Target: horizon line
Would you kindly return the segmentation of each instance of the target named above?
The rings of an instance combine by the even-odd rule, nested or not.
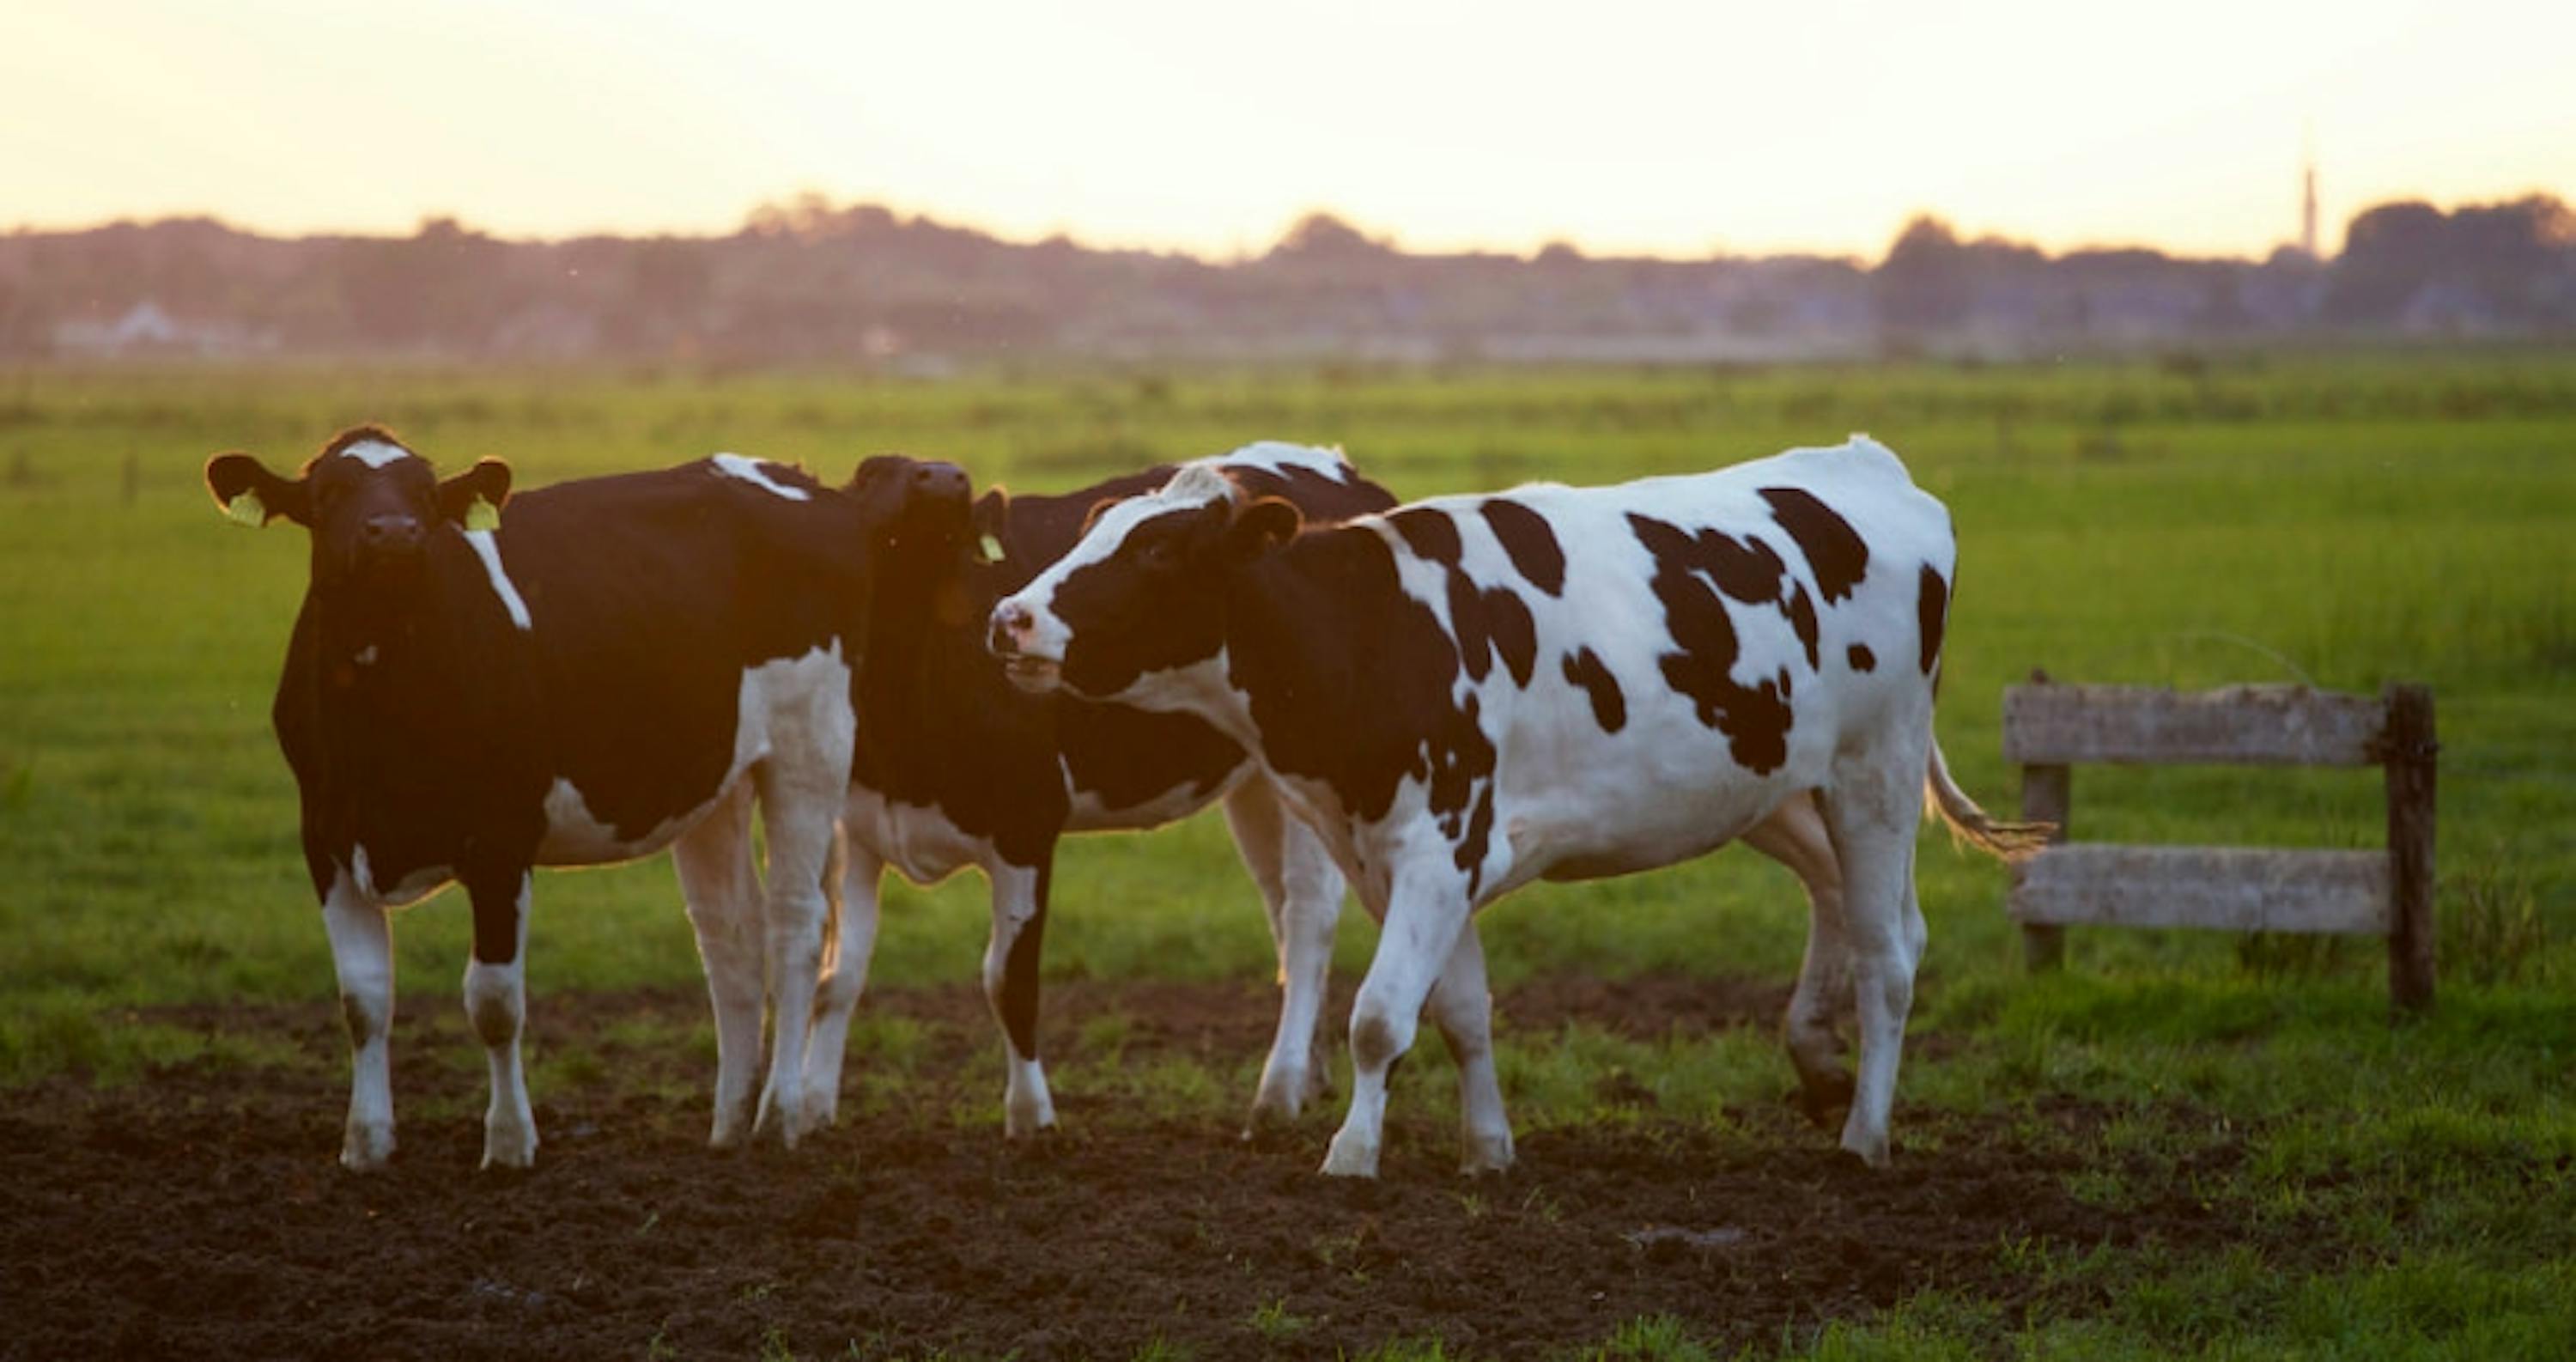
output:
[[[1698,252],[1606,247],[1563,234],[1525,245],[1409,242],[1399,230],[1373,227],[1342,209],[1320,206],[1300,210],[1261,244],[1219,248],[1178,242],[1114,241],[1093,237],[1067,225],[1032,235],[903,205],[898,199],[836,198],[810,189],[758,201],[737,214],[731,226],[692,225],[641,229],[597,227],[561,232],[515,232],[478,225],[457,212],[423,211],[408,230],[360,227],[285,228],[241,220],[214,210],[137,213],[76,223],[50,223],[20,219],[0,229],[5,236],[74,235],[116,228],[203,222],[243,235],[281,240],[344,239],[405,240],[443,222],[471,234],[509,243],[546,245],[588,240],[719,240],[747,234],[762,211],[791,209],[811,202],[835,214],[874,207],[902,222],[968,231],[1006,245],[1030,248],[1060,240],[1093,253],[1182,257],[1213,265],[1244,263],[1269,255],[1301,225],[1320,216],[1340,223],[1374,245],[1412,257],[1485,256],[1531,260],[1561,246],[1586,259],[1682,262],[1736,259],[1884,260],[1907,228],[1926,219],[1943,224],[1964,244],[1995,242],[2038,250],[2048,256],[2144,251],[2184,260],[2261,260],[2300,243],[2286,233],[2267,247],[2241,252],[2186,253],[2144,239],[2049,242],[1999,229],[1970,229],[1944,210],[1917,209],[1875,250],[1806,245],[1733,247],[1721,240]],[[2342,219],[2344,229],[2362,213],[2394,204],[2425,203],[2447,213],[2543,198],[2564,199],[2555,189],[2533,186],[2518,192],[2441,204],[2425,194],[2401,194],[2361,206]],[[2319,249],[2318,259],[2341,254]]]

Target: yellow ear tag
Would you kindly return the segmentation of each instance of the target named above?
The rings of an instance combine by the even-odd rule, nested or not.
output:
[[[1003,547],[996,537],[988,533],[979,537],[978,546],[983,562],[996,563],[1002,562],[1005,556]]]
[[[464,520],[464,528],[468,531],[487,531],[496,530],[500,522],[500,510],[482,496],[477,496],[469,505]]]
[[[256,490],[245,490],[226,503],[225,514],[230,521],[254,529],[263,527],[267,518],[267,510]]]

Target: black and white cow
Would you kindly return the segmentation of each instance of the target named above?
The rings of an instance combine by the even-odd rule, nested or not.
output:
[[[1254,1117],[1293,1117],[1323,1078],[1311,1059],[1344,882],[1314,834],[1287,816],[1277,793],[1238,744],[1197,717],[1027,694],[1011,684],[984,646],[984,622],[994,603],[1072,547],[1099,506],[1161,487],[1177,470],[1163,466],[1059,496],[1009,496],[996,488],[970,506],[962,473],[929,489],[920,470],[945,467],[887,455],[862,464],[852,488],[916,487],[907,510],[880,532],[877,593],[857,693],[857,743],[845,820],[848,853],[838,967],[819,995],[807,1061],[809,1110],[828,1116],[837,1100],[842,1050],[877,928],[878,881],[887,867],[925,885],[972,865],[990,882],[992,927],[982,978],[1009,1052],[1005,1126],[1015,1136],[1050,1126],[1055,1119],[1037,1045],[1039,961],[1056,841],[1066,833],[1155,827],[1222,799],[1238,847],[1260,890],[1279,951],[1284,988],[1279,1028],[1255,1100]],[[1283,498],[1311,521],[1333,521],[1395,505],[1334,451],[1266,442],[1184,466],[1220,472],[1243,488]]]
[[[762,951],[781,1017],[809,1017],[822,951],[836,819],[845,796],[854,720],[850,696],[871,582],[866,538],[894,501],[871,508],[787,468],[727,454],[664,471],[571,482],[511,498],[496,528],[476,528],[508,499],[509,469],[489,459],[444,482],[389,432],[365,426],[339,435],[292,480],[237,452],[208,462],[209,490],[236,519],[256,526],[282,516],[310,531],[311,572],[273,707],[274,728],[301,790],[303,852],[332,946],[355,1068],[341,1161],[356,1170],[380,1166],[395,1147],[386,1039],[394,1002],[388,910],[461,882],[473,911],[473,957],[464,974],[465,1007],[488,1052],[491,1080],[483,1165],[527,1166],[537,1142],[518,1053],[531,867],[619,862],[674,845],[685,878],[709,887],[689,902],[719,1006],[716,1143],[769,1127],[790,1143],[803,1131],[802,1025],[782,1027],[756,1116],[748,1100],[759,1055]],[[756,794],[769,836],[767,902],[756,902],[744,849],[698,831],[744,822]],[[748,975],[716,964],[746,952],[755,961]]]
[[[1934,687],[1956,551],[1948,514],[1883,446],[1859,436],[1840,448],[1800,450],[1714,472],[1587,489],[1549,485],[1445,498],[1303,534],[1297,511],[1205,468],[1106,512],[1074,550],[994,611],[989,642],[1023,684],[1201,716],[1256,751],[1385,927],[1350,1020],[1355,1092],[1323,1170],[1372,1177],[1378,1166],[1388,1070],[1410,1045],[1426,1002],[1459,1061],[1467,1169],[1507,1167],[1513,1151],[1490,1046],[1490,1002],[1472,912],[1532,879],[1578,880],[1671,865],[1740,837],[1792,867],[1810,889],[1811,932],[1786,1039],[1812,1100],[1851,1102],[1841,1144],[1873,1165],[1885,1164],[1896,1071],[1924,930],[1912,883],[1915,835],[1927,793],[1952,824],[1987,850],[2014,855],[2036,834],[1989,820],[1947,777],[1932,730]],[[1857,1089],[1844,1074],[1830,1022],[1843,1001],[1856,1001],[1861,1035]]]

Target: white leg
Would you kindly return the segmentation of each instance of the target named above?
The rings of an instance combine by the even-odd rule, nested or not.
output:
[[[673,844],[673,861],[705,970],[717,1037],[718,1063],[710,1144],[720,1148],[733,1147],[750,1134],[762,1047],[763,947],[760,931],[761,891],[751,835],[752,788],[746,781]]]
[[[538,1142],[521,1062],[520,1041],[525,1019],[524,971],[531,875],[522,869],[514,884],[467,882],[474,915],[474,949],[463,979],[464,1003],[473,1028],[486,1047],[491,1087],[482,1167],[529,1168]]]
[[[807,1116],[816,1127],[836,1121],[847,1037],[853,1013],[866,985],[879,925],[879,884],[883,870],[882,860],[863,848],[848,844],[842,873],[839,928],[832,933],[818,986],[804,1069]]]
[[[1461,927],[1447,964],[1428,997],[1429,1010],[1456,1060],[1459,1076],[1462,1129],[1462,1173],[1504,1172],[1514,1161],[1513,1138],[1500,1091],[1491,1039],[1491,1002],[1480,938],[1472,918]]]
[[[1345,1121],[1333,1139],[1322,1171],[1333,1176],[1376,1177],[1382,1146],[1387,1084],[1393,1065],[1410,1047],[1433,982],[1445,969],[1468,917],[1469,905],[1463,880],[1448,863],[1445,854],[1397,869],[1378,948],[1355,1000],[1350,1026],[1354,1087]]]
[[[822,960],[823,927],[830,906],[821,883],[831,855],[840,790],[823,800],[812,788],[790,788],[791,782],[772,777],[763,781],[762,807],[768,854],[764,915],[767,973],[772,1009],[772,1053],[754,1125],[754,1134],[769,1133],[791,1149],[812,1126],[805,1104],[804,1056]]]
[[[1274,786],[1258,777],[1238,786],[1225,803],[1227,818],[1240,854],[1261,893],[1278,953],[1282,1003],[1279,1021],[1252,1108],[1251,1126],[1268,1120],[1293,1121],[1306,1101],[1323,1096],[1329,1089],[1326,1067],[1314,1059],[1328,986],[1333,937],[1345,884],[1321,838],[1288,814]]]
[[[343,868],[324,897],[322,915],[331,946],[352,1058],[352,1084],[340,1162],[353,1171],[381,1168],[395,1148],[388,1041],[394,1003],[394,971],[388,918],[382,904]]]
[[[1801,1082],[1801,1100],[1810,1118],[1822,1123],[1841,1115],[1852,1101],[1853,1079],[1842,1063],[1842,1041],[1833,1030],[1839,1014],[1852,1000],[1840,865],[1822,815],[1812,797],[1801,794],[1743,836],[1747,844],[1790,869],[1801,879],[1810,901],[1810,929],[1804,960],[1784,1022],[1784,1040]]]
[[[1051,870],[1051,846],[1034,868],[997,862],[987,868],[992,894],[992,930],[983,966],[983,980],[989,1003],[1004,1033],[1008,1074],[1005,1099],[1006,1133],[1017,1138],[1055,1125],[1052,1102],[1037,1048],[1041,950]]]
[[[1840,859],[1860,1037],[1860,1070],[1841,1144],[1875,1168],[1888,1163],[1890,1117],[1918,956],[1915,933],[1909,925],[1914,844],[1921,811],[1914,775],[1925,759],[1918,745],[1892,742],[1906,759],[1865,763],[1855,758],[1837,765],[1835,784],[1827,794],[1825,812]]]

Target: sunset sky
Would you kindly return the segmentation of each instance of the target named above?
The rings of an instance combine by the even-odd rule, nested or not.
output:
[[[0,229],[203,212],[257,230],[409,232],[425,215],[452,215],[502,236],[731,231],[756,203],[810,190],[1032,238],[1063,231],[1091,245],[1179,248],[1220,256],[1262,250],[1300,213],[1321,207],[1415,249],[1528,249],[1562,238],[1595,253],[1818,250],[1875,257],[1916,211],[2043,244],[2144,243],[2188,253],[2258,254],[2294,235],[2303,146],[2320,164],[2329,250],[2358,207],[2406,194],[2450,204],[2544,190],[2576,195],[2576,4],[2192,1],[2110,7],[2032,0],[1964,4],[1302,1],[1255,6],[1200,0],[632,3],[625,0],[11,0],[0,57]]]

